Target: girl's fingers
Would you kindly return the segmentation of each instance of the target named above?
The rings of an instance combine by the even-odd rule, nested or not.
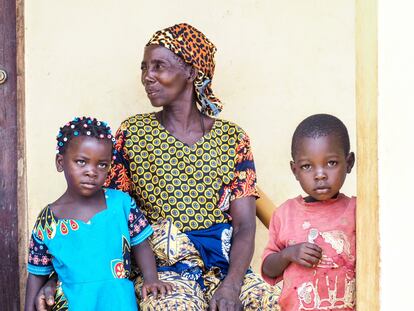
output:
[[[44,294],[42,294],[37,296],[35,306],[36,304],[36,309],[39,311],[47,311],[46,298]]]
[[[142,297],[144,301],[147,297],[147,290],[145,286],[143,286],[142,289]]]

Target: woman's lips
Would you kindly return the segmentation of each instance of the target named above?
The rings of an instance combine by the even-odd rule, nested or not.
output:
[[[157,91],[153,90],[146,90],[147,96],[150,97],[154,97],[157,93]]]

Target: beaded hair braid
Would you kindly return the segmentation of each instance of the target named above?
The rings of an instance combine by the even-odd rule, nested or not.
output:
[[[115,143],[115,139],[112,133],[110,128],[105,121],[99,121],[95,118],[87,117],[75,117],[73,120],[65,124],[60,130],[56,138],[57,142],[56,153],[63,155],[69,142],[74,138],[80,136],[86,136],[93,137],[99,139],[107,139],[111,141],[113,146]],[[116,151],[113,147],[113,149],[114,155]]]

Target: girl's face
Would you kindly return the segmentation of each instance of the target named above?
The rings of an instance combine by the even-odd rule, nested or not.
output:
[[[345,155],[343,147],[337,137],[333,135],[330,135],[317,138],[302,138],[297,145],[297,149],[294,155],[294,161],[291,162],[291,168],[293,173],[304,191],[313,198],[318,201],[328,200],[336,195],[341,188],[345,180],[346,174],[351,172],[354,162],[354,155],[351,151],[348,155]]]
[[[141,81],[144,87],[148,97],[154,107],[162,107],[175,102],[180,103],[185,95],[193,93],[193,82],[195,78],[195,74],[191,67],[186,65],[178,60],[176,55],[168,49],[161,46],[153,45],[145,47],[143,59],[141,65]]]
[[[81,136],[71,139],[64,154],[56,156],[56,167],[59,172],[64,172],[67,183],[68,191],[74,194],[86,197],[91,196],[101,189],[106,179],[110,167],[112,155],[112,143],[107,139],[99,139],[92,137]]]

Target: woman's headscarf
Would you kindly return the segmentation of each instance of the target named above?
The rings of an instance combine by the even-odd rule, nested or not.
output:
[[[197,97],[197,101],[201,107],[201,113],[214,116],[218,115],[223,107],[219,99],[214,96],[211,86],[215,66],[214,55],[217,49],[211,41],[201,32],[192,26],[185,23],[181,23],[156,32],[146,45],[159,45],[168,49],[183,59],[188,64],[193,66],[198,70],[198,74],[194,82],[195,90]]]

